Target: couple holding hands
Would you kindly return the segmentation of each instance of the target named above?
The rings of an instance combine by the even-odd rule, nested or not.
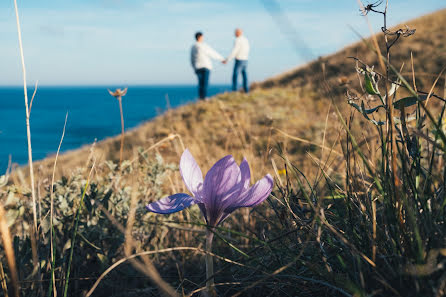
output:
[[[243,34],[241,29],[237,28],[235,31],[235,42],[231,54],[226,59],[203,41],[204,37],[200,31],[195,34],[196,43],[192,46],[191,53],[191,63],[198,78],[198,88],[199,98],[204,100],[206,98],[210,72],[212,69],[212,64],[211,59],[219,60],[224,64],[235,58],[235,62],[232,79],[232,90],[237,91],[237,81],[239,73],[242,73],[243,83],[243,88],[245,92],[249,92],[247,76],[247,62],[250,48],[248,40]]]

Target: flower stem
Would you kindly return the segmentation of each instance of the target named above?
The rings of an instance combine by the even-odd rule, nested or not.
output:
[[[208,227],[206,231],[206,255],[205,259],[206,265],[206,289],[208,296],[212,297],[217,296],[214,285],[214,279],[213,258],[211,254],[212,250],[212,243],[214,235],[214,234],[211,229],[211,228]]]
[[[122,98],[120,95],[118,98],[120,110],[121,122],[121,134],[120,151],[120,167],[123,159],[124,137],[124,131],[125,133],[124,126],[123,108],[122,105]]]

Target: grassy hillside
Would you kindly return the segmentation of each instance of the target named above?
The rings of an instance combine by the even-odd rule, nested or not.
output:
[[[328,108],[325,101],[315,94],[298,92],[294,89],[287,89],[278,88],[271,90],[257,90],[249,94],[237,93],[227,93],[216,96],[211,101],[199,102],[168,111],[164,114],[126,133],[125,138],[125,158],[131,159],[136,148],[141,147],[145,149],[160,141],[166,140],[162,145],[156,148],[166,160],[177,162],[182,149],[179,140],[195,154],[205,167],[212,163],[220,156],[230,153],[241,159],[243,155],[258,164],[264,164],[264,160],[268,159],[266,147],[275,146],[277,142],[284,143],[286,147],[292,154],[301,155],[312,146],[308,143],[291,140],[288,136],[275,129],[279,129],[291,135],[297,135],[312,142],[322,144],[325,122],[318,120],[327,116]],[[90,152],[90,145],[81,149],[66,153],[60,156],[58,163],[58,171],[62,174],[69,174],[75,168],[84,166]],[[119,160],[119,136],[97,143],[94,148],[95,155],[101,160]],[[49,158],[37,163],[41,171],[49,176],[52,172],[53,158]],[[336,125],[326,128],[331,135],[336,134]],[[170,135],[176,135],[180,137],[167,142]],[[263,167],[257,174],[261,175],[266,171]],[[333,114],[329,114],[330,121],[334,120]],[[316,150],[313,146],[310,151]]]
[[[217,156],[227,153],[235,154],[240,158],[242,154],[247,154],[251,158],[266,158],[260,155],[277,142],[285,142],[290,155],[300,159],[305,151],[310,147],[308,143],[289,139],[272,128],[280,129],[291,135],[322,145],[329,100],[323,86],[324,79],[322,69],[325,68],[325,78],[331,88],[331,94],[342,101],[346,99],[346,89],[359,89],[358,78],[355,68],[356,62],[348,57],[353,56],[379,69],[376,55],[361,41],[333,54],[286,73],[254,85],[254,90],[250,94],[234,93],[218,95],[209,102],[199,102],[172,110],[126,133],[125,152],[128,159],[133,154],[132,150],[139,146],[146,148],[172,134],[180,135],[185,146],[190,148],[208,167]],[[402,24],[392,29],[408,26],[417,30],[414,36],[401,39],[392,50],[392,63],[399,68],[404,62],[405,66],[402,72],[408,81],[412,81],[410,53],[413,53],[417,87],[428,92],[436,77],[446,65],[446,40],[443,35],[446,24],[446,9],[442,10]],[[58,172],[68,174],[75,168],[83,165],[90,151],[89,145],[81,149],[66,153],[59,160]],[[101,160],[119,160],[119,136],[99,142],[94,149]],[[179,150],[167,142],[160,150],[169,161],[177,161]],[[49,158],[38,163],[44,175],[48,176],[52,173],[53,158]],[[337,136],[336,125],[328,124],[329,130],[326,134],[332,142]],[[441,94],[444,81],[444,76],[438,82],[436,92]],[[336,123],[334,115],[329,114],[328,123]]]
[[[391,30],[404,29],[406,25],[412,29],[416,29],[416,34],[407,38],[401,37],[398,43],[392,49],[392,63],[399,68],[404,64],[405,66],[402,72],[407,79],[411,82],[411,53],[413,54],[414,68],[417,79],[417,86],[421,89],[429,89],[437,76],[445,66],[446,54],[446,41],[444,37],[444,29],[446,22],[446,9],[394,26]],[[380,70],[376,56],[367,46],[364,42],[360,41],[345,48],[333,54],[320,58],[305,65],[255,84],[255,87],[261,88],[288,87],[320,90],[320,82],[324,80],[322,70],[324,66],[326,79],[333,89],[334,95],[344,94],[349,84],[357,85],[357,74],[352,70],[356,62],[348,57],[357,57],[370,66],[374,65]],[[385,53],[383,34],[378,34],[378,40],[381,46],[381,52]],[[440,85],[444,84],[444,78],[442,78]],[[375,31],[380,30],[376,27]]]
[[[339,52],[259,84],[248,94],[236,92],[217,95],[209,101],[201,101],[174,109],[126,133],[123,164],[119,166],[120,137],[113,137],[60,156],[56,168],[56,180],[52,184],[54,157],[37,162],[37,198],[39,223],[37,241],[31,236],[32,208],[26,168],[18,168],[11,177],[9,184],[0,186],[0,194],[7,213],[0,216],[0,226],[9,225],[15,236],[10,248],[16,255],[20,285],[27,296],[50,296],[53,289],[61,296],[62,288],[70,289],[68,296],[158,296],[167,283],[181,296],[198,296],[204,289],[205,232],[214,232],[215,276],[219,296],[389,296],[444,296],[446,291],[445,256],[446,187],[445,178],[446,125],[443,101],[418,102],[416,97],[410,97],[394,107],[394,126],[385,118],[391,111],[375,88],[383,82],[364,87],[368,72],[359,75],[355,70],[356,62],[346,57],[351,55],[378,69],[376,55],[360,42]],[[167,216],[147,212],[143,206],[161,197],[186,190],[178,170],[179,159],[185,148],[189,148],[204,173],[221,157],[231,153],[239,163],[246,156],[251,168],[253,182],[270,172],[274,176],[275,186],[267,201],[257,207],[238,209],[218,227],[207,229],[198,206]],[[398,69],[404,61],[403,75],[412,83],[409,64],[410,51],[414,52],[414,65],[418,90],[429,90],[433,80],[446,64],[444,32],[446,25],[446,9],[407,23],[418,32],[393,47],[392,60]],[[356,109],[347,103],[346,90],[357,95]],[[400,87],[392,101],[397,101],[411,92]],[[443,77],[434,91],[443,97]],[[8,256],[0,252],[2,263]],[[2,293],[7,290],[2,281]],[[9,270],[5,269],[10,284]]]

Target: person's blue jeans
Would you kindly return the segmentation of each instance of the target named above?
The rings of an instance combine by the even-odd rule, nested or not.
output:
[[[209,80],[210,70],[206,68],[200,68],[195,71],[198,78],[198,94],[200,99],[204,99],[206,98],[208,85]]]
[[[235,91],[237,90],[238,76],[240,72],[241,72],[243,80],[243,86],[245,93],[249,92],[248,82],[247,75],[247,60],[238,60],[236,59],[235,61],[233,73],[232,82],[232,90]]]

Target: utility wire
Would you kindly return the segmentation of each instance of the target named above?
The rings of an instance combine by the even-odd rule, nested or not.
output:
[[[316,58],[311,49],[306,43],[301,36],[299,32],[293,25],[293,24],[280,5],[277,0],[260,0],[264,6],[266,10],[271,16],[273,20],[277,25],[284,36],[290,41],[293,46],[296,53],[306,61],[310,61]]]

